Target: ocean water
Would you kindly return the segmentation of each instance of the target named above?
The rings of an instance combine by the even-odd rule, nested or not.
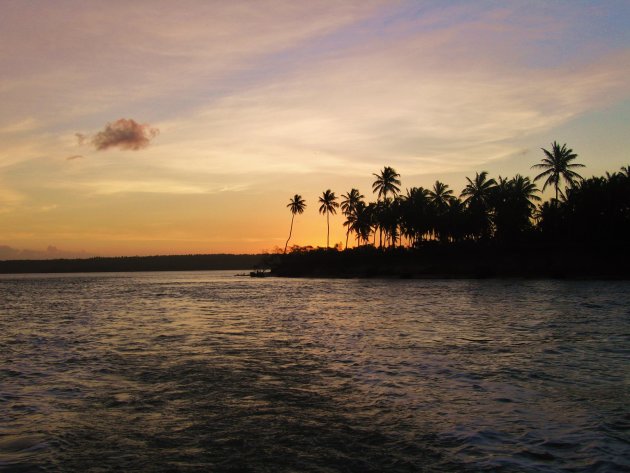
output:
[[[611,472],[630,470],[630,282],[523,280],[334,280],[238,277],[233,272],[126,273],[122,274],[0,276],[0,471],[94,472],[123,471],[381,472],[386,471]]]

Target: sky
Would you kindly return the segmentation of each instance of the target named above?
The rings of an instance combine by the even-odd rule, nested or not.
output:
[[[286,205],[296,192],[307,201],[306,212],[296,217],[291,244],[326,246],[326,218],[318,213],[317,199],[327,188],[340,195],[355,187],[371,201],[372,174],[389,165],[401,174],[402,188],[430,187],[438,178],[459,193],[467,177],[485,169],[491,176],[536,175],[531,169],[554,140],[573,148],[584,165],[584,178],[630,165],[630,2],[626,0],[484,1],[361,0],[296,2],[292,0],[170,1],[0,0],[0,259],[208,253],[258,253],[284,247],[292,217]],[[331,243],[345,241],[342,215],[331,216]]]

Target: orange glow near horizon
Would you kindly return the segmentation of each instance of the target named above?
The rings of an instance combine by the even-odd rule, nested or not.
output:
[[[290,244],[326,246],[326,218],[317,212],[317,197],[328,188],[339,196],[356,187],[372,202],[372,174],[389,165],[401,173],[402,187],[430,186],[439,178],[459,194],[467,177],[485,169],[492,176],[534,175],[530,168],[542,158],[541,148],[556,140],[572,147],[586,166],[583,176],[600,175],[628,164],[630,104],[630,38],[627,33],[630,9],[605,1],[588,6],[502,2],[500,7],[486,4],[373,0],[301,3],[286,0],[265,0],[254,7],[239,2],[191,1],[185,10],[163,0],[111,6],[70,0],[61,4],[16,2],[5,8],[0,23],[2,76],[0,88],[0,260],[17,258],[210,253],[258,253],[284,247],[292,217],[285,204],[297,192],[307,200],[306,213],[297,216]],[[331,216],[331,244],[346,241],[342,215]]]

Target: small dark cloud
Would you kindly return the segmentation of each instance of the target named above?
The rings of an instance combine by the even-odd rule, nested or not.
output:
[[[67,157],[66,160],[72,160],[81,159],[85,157],[81,155],[80,155],[74,155]]]
[[[90,136],[80,133],[75,134],[80,145],[88,143],[94,146],[96,150],[104,150],[117,147],[123,150],[139,150],[145,148],[149,145],[151,140],[159,134],[159,130],[150,126],[149,124],[140,124],[132,119],[122,118],[107,124],[103,130],[90,137]]]

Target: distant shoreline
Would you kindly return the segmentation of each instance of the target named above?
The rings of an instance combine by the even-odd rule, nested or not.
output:
[[[265,275],[276,277],[350,279],[502,279],[519,278],[523,279],[630,280],[630,252],[628,247],[613,246],[594,248],[575,247],[571,248],[502,246],[477,244],[456,244],[442,245],[437,243],[414,249],[405,248],[387,249],[364,247],[340,251],[320,248],[281,254],[227,254],[102,257],[79,259],[26,260],[0,260],[0,274],[87,273],[161,271],[192,271],[225,270],[249,271],[256,269],[265,271]]]
[[[261,264],[265,256],[261,254],[206,254],[204,255],[174,255],[152,256],[114,257],[100,257],[81,259],[20,260],[8,260],[0,261],[0,274],[58,273],[127,272],[156,271],[192,271],[215,270],[249,270]]]

